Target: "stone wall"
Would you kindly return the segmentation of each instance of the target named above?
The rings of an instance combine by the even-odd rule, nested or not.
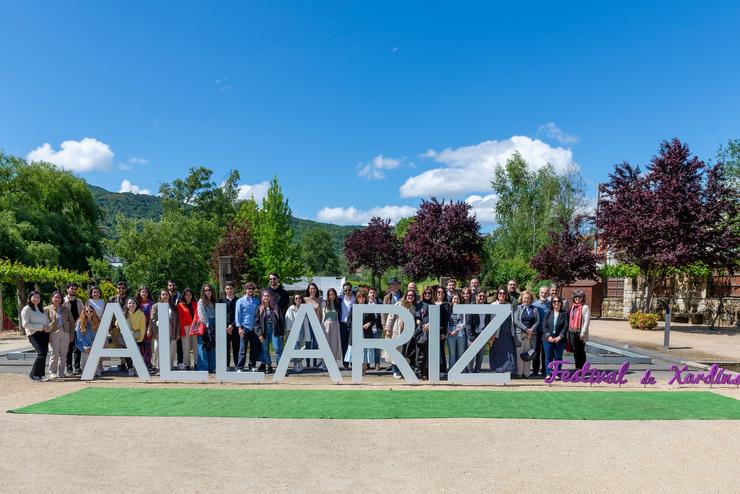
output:
[[[672,312],[672,320],[678,322],[686,322],[696,324],[709,324],[715,317],[720,308],[721,312],[716,324],[720,326],[740,326],[740,297],[725,297],[723,301],[715,297],[708,297],[709,289],[709,279],[705,277],[692,277],[683,275],[675,277],[669,285],[670,289],[658,294],[662,299],[668,299]],[[627,277],[624,281],[624,297],[605,297],[602,303],[602,318],[627,319],[631,313],[637,310],[643,298],[641,290],[642,280],[634,280]]]

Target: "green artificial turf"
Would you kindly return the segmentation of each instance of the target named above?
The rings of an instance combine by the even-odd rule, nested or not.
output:
[[[646,391],[525,391],[433,390],[301,390],[249,389],[248,390],[196,388],[117,388],[92,387],[15,410],[12,413],[33,414],[119,416],[166,416],[343,419],[456,418],[469,417],[494,418],[625,420],[740,419],[740,401],[707,391],[676,392]]]

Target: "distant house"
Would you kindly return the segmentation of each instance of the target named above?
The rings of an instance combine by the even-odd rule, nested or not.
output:
[[[104,258],[109,264],[111,267],[116,268],[121,268],[123,265],[121,258],[108,255],[105,255]]]

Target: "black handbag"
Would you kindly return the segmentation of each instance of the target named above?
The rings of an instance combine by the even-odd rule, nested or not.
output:
[[[535,357],[536,351],[535,347],[533,346],[527,350],[520,353],[520,356],[522,360],[526,362],[531,361]]]

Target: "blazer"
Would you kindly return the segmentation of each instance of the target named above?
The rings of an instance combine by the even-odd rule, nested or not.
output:
[[[170,341],[174,341],[180,338],[180,331],[179,316],[177,307],[173,304],[169,304],[170,306],[169,329]],[[152,338],[159,339],[158,330],[159,332],[158,321],[159,317],[158,312],[158,304],[154,304],[151,310],[149,328],[152,331]]]
[[[74,333],[75,321],[72,315],[71,311],[67,305],[63,304],[60,305],[62,312],[62,322],[63,326],[61,328],[57,327],[58,322],[56,312],[53,304],[44,307],[44,311],[51,322],[49,324],[51,334],[60,329],[72,337]]]
[[[483,316],[485,324],[484,327],[491,321],[491,314],[465,314],[465,333],[469,341],[473,341],[477,338],[480,333],[479,324],[480,324],[481,316]]]
[[[560,337],[563,341],[567,334],[568,329],[569,313],[560,311],[555,327],[554,325],[554,312],[550,311],[546,317],[543,327],[543,341],[547,341],[547,337]]]
[[[261,312],[259,307],[258,307],[255,314],[255,320],[254,331],[257,337],[267,337],[267,316],[265,312]],[[280,313],[280,309],[275,310],[271,310],[271,314],[270,316],[272,320],[273,330],[273,335],[278,336],[283,336],[285,332],[285,320]]]
[[[362,318],[363,328],[363,337],[368,338],[373,338],[373,328],[377,325],[380,318],[378,314],[372,313],[365,313]],[[352,329],[351,331],[352,325],[354,304],[350,309],[348,316],[347,323],[350,328],[350,339],[351,341]],[[368,329],[364,329],[364,325],[368,323],[372,324]]]
[[[525,306],[520,304],[516,306],[514,314],[514,324],[517,336],[522,335],[526,329],[530,329],[535,332],[537,331],[540,325],[540,321],[539,310],[534,306],[530,304],[529,307],[531,307],[534,318],[534,323],[531,328],[527,328],[522,322],[521,317],[524,311]]]

